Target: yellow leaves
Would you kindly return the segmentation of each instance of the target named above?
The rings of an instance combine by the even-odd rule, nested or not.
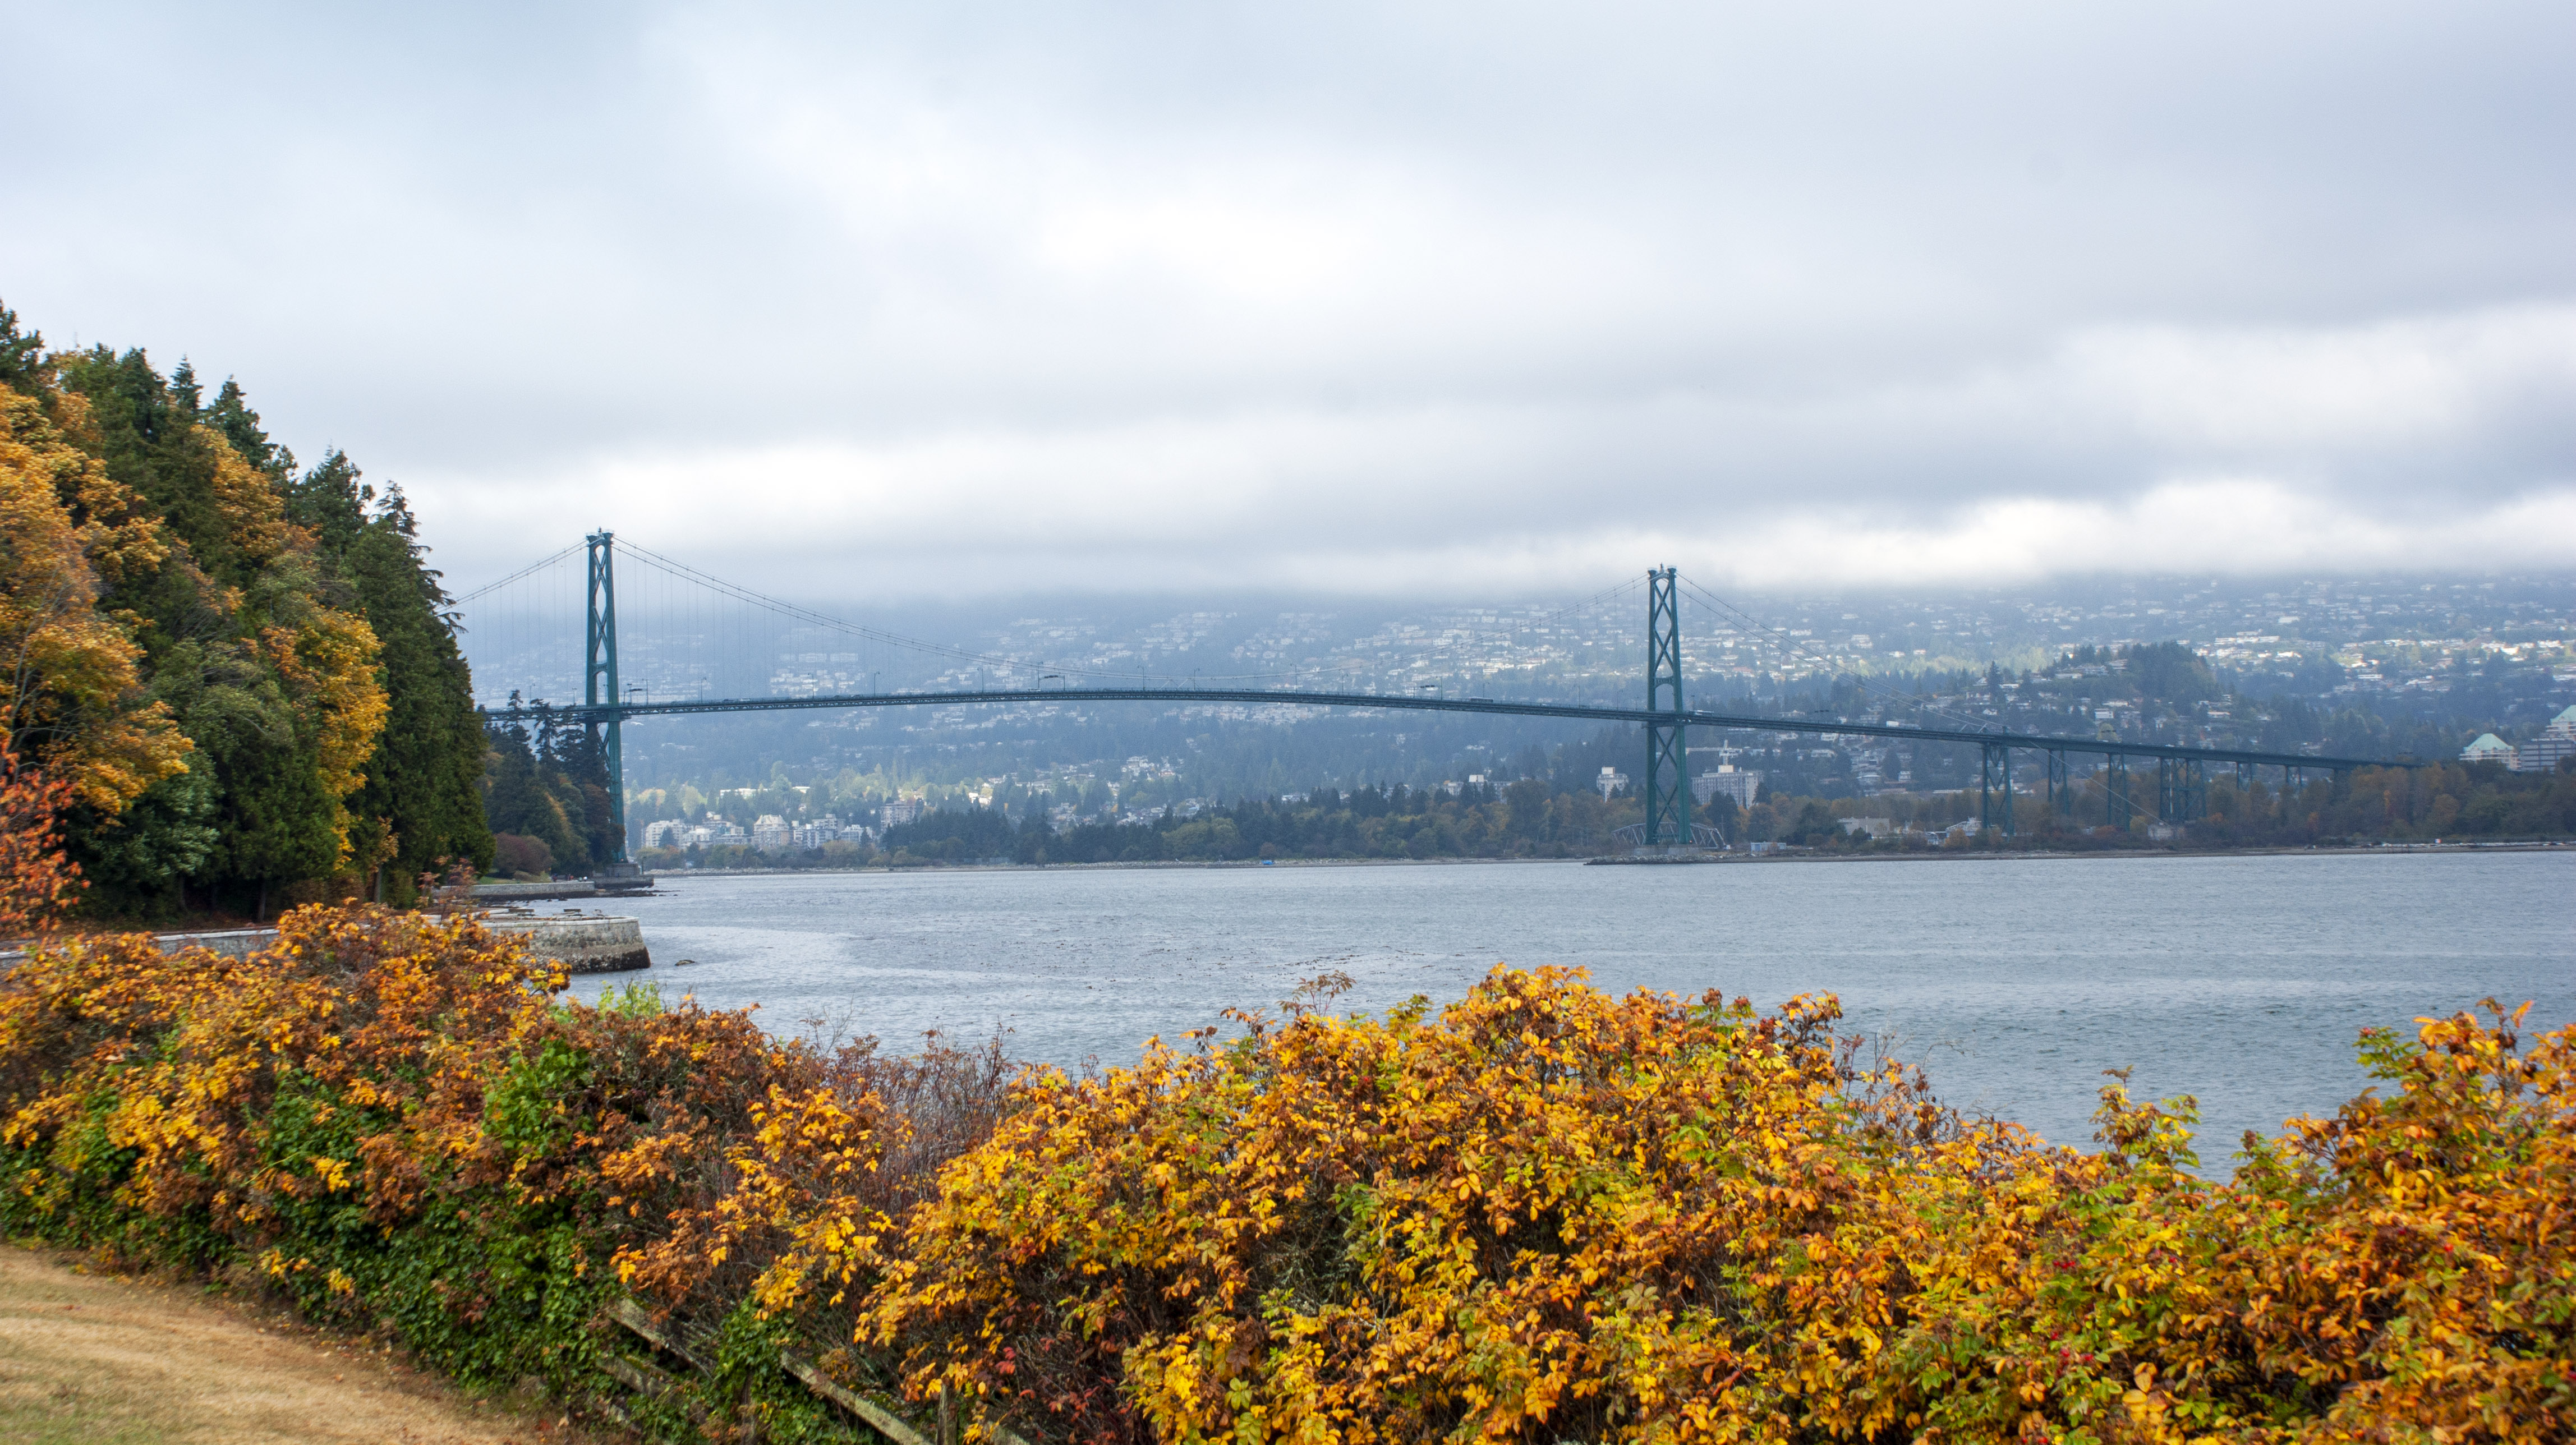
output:
[[[213,460],[211,492],[232,546],[254,565],[270,563],[303,539],[300,530],[285,520],[283,501],[268,480],[241,458],[221,433],[202,425],[194,426],[194,440]]]
[[[167,549],[156,523],[126,516],[132,501],[105,473],[104,464],[67,440],[36,399],[0,387],[0,651],[13,675],[5,725],[11,733],[41,737],[41,760],[72,784],[80,801],[112,817],[155,782],[184,770],[189,741],[179,733],[166,706],[142,696],[133,618],[99,610],[102,576],[156,564]]]
[[[1027,1076],[985,1144],[948,1157],[913,1136],[896,1073],[829,1068],[733,1018],[607,1018],[545,1003],[548,975],[472,925],[434,926],[364,910],[294,913],[278,951],[247,962],[105,938],[40,949],[0,981],[0,1061],[34,1085],[0,1109],[0,1138],[45,1166],[7,1181],[29,1218],[67,1217],[49,1178],[119,1170],[115,1208],[273,1237],[299,1201],[355,1192],[374,1218],[430,1209],[459,1178],[600,1212],[619,1284],[706,1319],[743,1304],[806,1329],[850,1318],[918,1394],[941,1384],[1042,1417],[1051,1438],[1292,1440],[2291,1439],[2565,1439],[2576,1249],[2576,1032],[2520,1043],[2507,1024],[2436,1019],[2383,1061],[2394,1087],[2261,1146],[2232,1183],[2185,1170],[2188,1110],[2105,1095],[2102,1154],[2049,1149],[2011,1126],[1952,1118],[1902,1072],[1848,1068],[1825,999],[1764,1016],[1712,1001],[1602,997],[1568,973],[1497,973],[1438,1018],[1337,1019],[1309,1013],[1235,1044],[1151,1048],[1133,1070]],[[282,1148],[266,1133],[286,1077],[338,1090],[309,1116],[385,1111],[356,1149]],[[500,1081],[553,1059],[536,1130],[513,1144],[487,1103]],[[344,1286],[290,1246],[257,1255],[262,1271],[332,1295]]]
[[[379,642],[363,617],[318,606],[296,627],[272,626],[261,630],[259,652],[277,671],[308,718],[316,736],[316,760],[323,785],[336,796],[347,796],[366,781],[359,770],[371,753],[387,713],[388,702],[374,671]]]
[[[2080,1422],[2120,1418],[2143,1440],[2284,1415],[2265,1339],[2387,1350],[2391,1334],[2358,1327],[2388,1296],[2329,1283],[2378,1258],[2399,1221],[2443,1272],[2483,1269],[2531,1225],[2469,1230],[2426,1214],[2507,1208],[2559,1232],[2550,1287],[2566,1299],[2566,1042],[2554,1035],[2526,1062],[2450,1020],[2426,1038],[2476,1061],[2426,1063],[2406,1100],[2449,1089],[2449,1107],[2493,1110],[2509,1093],[2483,1081],[2556,1079],[2554,1174],[2509,1188],[2459,1165],[2462,1119],[2370,1110],[2302,1133],[2311,1151],[2363,1125],[2414,1152],[2377,1163],[2336,1139],[2375,1190],[2370,1230],[2324,1249],[2291,1243],[2348,1198],[2342,1184],[2287,1196],[2205,1183],[2185,1169],[2189,1112],[2105,1095],[2106,1155],[2050,1150],[2013,1126],[1953,1120],[1900,1072],[1855,1075],[1836,1063],[1831,999],[1798,1000],[1775,1016],[1653,998],[1602,999],[1563,974],[1498,974],[1431,1025],[1301,1017],[1228,1051],[1151,1051],[1135,1070],[1034,1086],[988,1147],[953,1166],[876,1300],[876,1339],[911,1345],[916,1372],[985,1371],[997,1349],[1068,1328],[1121,1377],[1130,1405],[1169,1439],[1411,1439],[1452,1432],[1501,1439],[1533,1423],[1613,1439],[1768,1439],[1789,1420],[1826,1435],[2056,1438]],[[2462,1363],[2479,1331],[2503,1329],[2416,1273],[2415,1379],[2495,1381]],[[2304,1285],[2351,1319],[2296,1315],[2284,1301]],[[2344,1397],[2421,1401],[2425,1386]]]

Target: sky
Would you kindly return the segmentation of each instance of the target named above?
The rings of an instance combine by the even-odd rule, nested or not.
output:
[[[1711,586],[1763,592],[2024,583],[2072,575],[2576,569],[2576,7],[2533,4],[1186,4],[134,6],[0,1],[13,145],[0,174],[0,300],[58,345],[104,342],[242,381],[273,432],[309,462],[334,445],[411,496],[452,586],[466,590],[602,528],[763,590],[852,603],[1048,593],[1300,593],[1512,600],[1590,590],[1667,562]]]

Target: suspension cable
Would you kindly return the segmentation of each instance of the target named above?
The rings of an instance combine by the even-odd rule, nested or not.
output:
[[[529,577],[583,549],[585,544],[575,544],[502,578],[455,599],[452,605],[461,606]]]

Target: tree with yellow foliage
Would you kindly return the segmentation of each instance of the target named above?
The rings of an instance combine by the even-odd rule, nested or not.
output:
[[[131,616],[100,607],[108,583],[164,563],[170,550],[151,518],[135,516],[131,496],[106,474],[104,463],[71,440],[85,430],[87,407],[78,397],[57,396],[53,408],[15,390],[0,390],[0,642],[10,665],[7,727],[8,745],[53,771],[94,814],[112,818],[154,784],[185,770],[189,745],[166,704],[147,695],[138,667],[143,654]]]
[[[0,568],[0,642],[13,647],[17,669],[10,738],[25,756],[74,785],[67,832],[99,905],[111,912],[166,912],[191,904],[265,914],[275,897],[368,869],[392,851],[388,827],[360,827],[345,801],[362,788],[389,710],[374,632],[306,528],[288,515],[289,457],[278,451],[247,459],[230,434],[247,415],[234,388],[208,408],[187,365],[165,380],[140,351],[49,354],[0,310]]]

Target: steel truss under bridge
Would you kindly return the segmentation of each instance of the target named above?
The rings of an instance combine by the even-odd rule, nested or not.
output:
[[[2111,824],[2124,827],[2140,810],[2130,781],[2129,760],[2154,759],[2157,767],[2156,817],[2167,823],[2187,823],[2205,815],[2209,766],[2231,765],[2241,786],[2250,785],[2257,767],[2280,768],[2291,787],[2306,773],[2338,775],[2360,767],[2417,767],[2419,762],[2156,744],[1987,730],[1717,712],[1683,707],[1674,568],[1649,572],[1648,705],[1635,707],[1305,689],[1168,686],[987,689],[666,701],[622,701],[617,679],[613,535],[604,531],[586,537],[589,552],[584,703],[576,705],[531,704],[484,710],[487,722],[553,721],[599,729],[615,819],[618,862],[625,862],[621,724],[635,717],[863,708],[1134,701],[1174,705],[1237,704],[1470,713],[1640,725],[1647,735],[1647,816],[1639,840],[1653,846],[1684,846],[1708,840],[1709,829],[1691,821],[1685,731],[1700,728],[1975,745],[1980,749],[1980,824],[2016,832],[2011,790],[2012,752],[2038,751],[2047,757],[2047,803],[2053,816],[2071,813],[2074,799],[2065,758],[2077,754],[2100,757]]]

